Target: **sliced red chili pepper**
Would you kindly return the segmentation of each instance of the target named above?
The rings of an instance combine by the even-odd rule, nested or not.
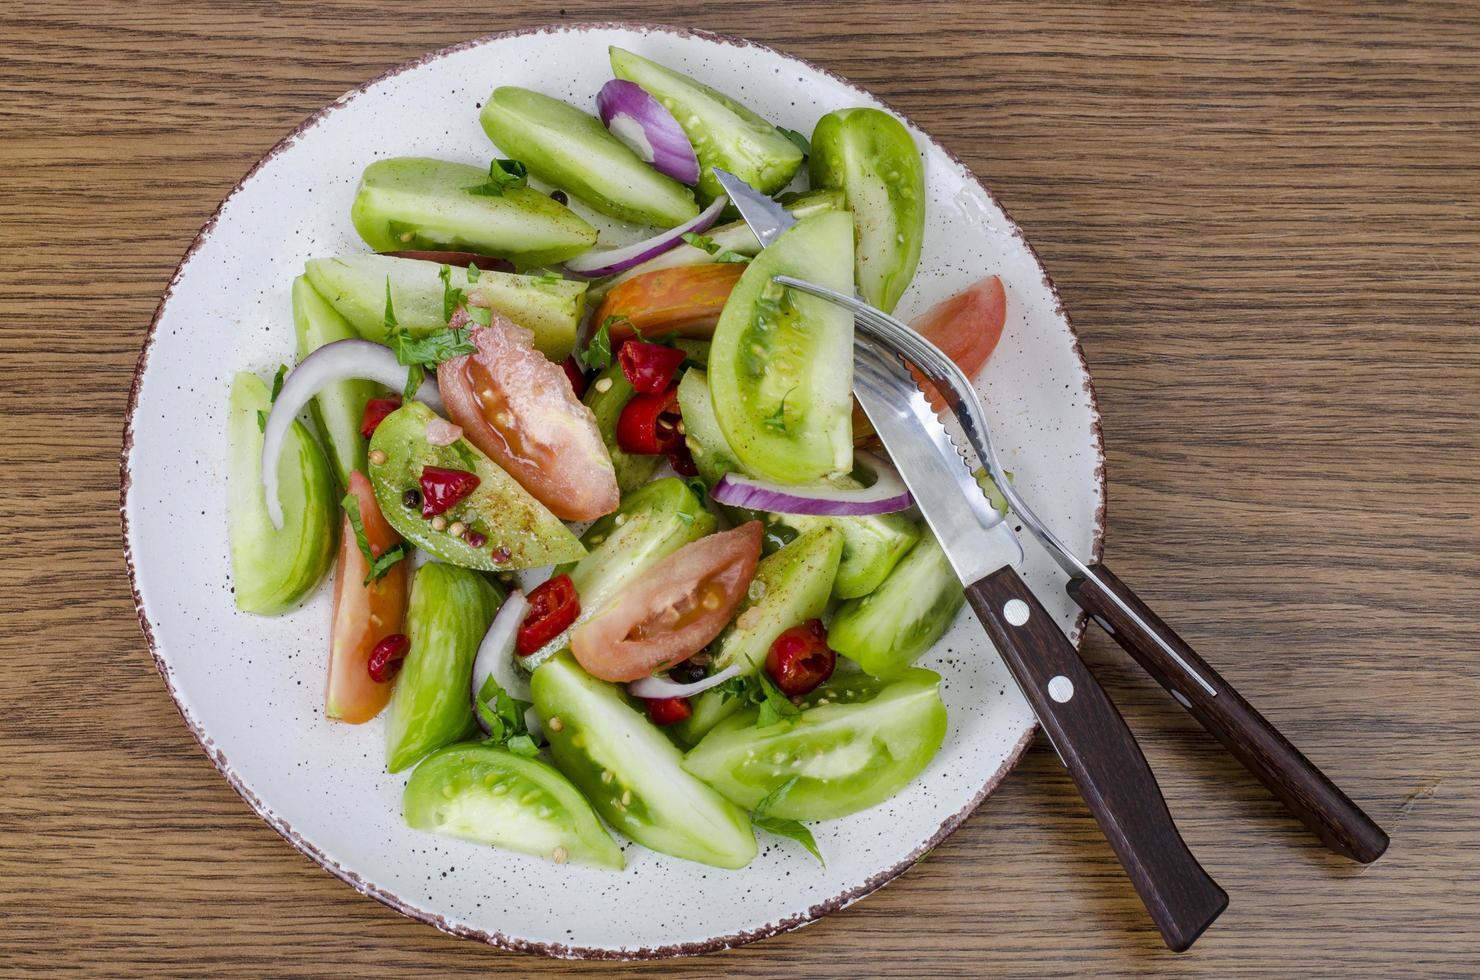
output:
[[[784,694],[795,697],[809,693],[830,677],[835,669],[836,654],[827,644],[826,632],[820,620],[814,619],[782,632],[771,645],[765,665],[768,674]]]
[[[528,656],[556,637],[574,622],[580,613],[579,596],[569,575],[562,574],[554,576],[531,591],[528,596],[529,610],[516,635],[516,652],[522,656]]]
[[[573,354],[562,363],[562,367],[571,384],[574,394],[578,399],[583,397],[587,387],[587,378]]]
[[[422,499],[422,517],[429,518],[444,513],[473,492],[480,485],[480,479],[476,474],[466,471],[427,466],[422,469],[420,480]]]
[[[638,392],[648,394],[660,394],[672,384],[675,374],[687,355],[681,349],[634,340],[629,340],[622,344],[618,353],[618,360],[623,374]]]
[[[665,726],[685,720],[691,716],[692,712],[688,698],[679,697],[656,699],[646,699],[646,707],[650,718],[655,725]]]
[[[384,637],[373,649],[367,664],[368,672],[372,680],[378,683],[385,683],[392,679],[398,672],[411,643],[405,634],[397,633]]]
[[[366,403],[362,419],[361,435],[365,438],[370,438],[382,420],[387,416],[401,407],[402,402],[399,397],[382,398],[372,399]]]
[[[683,445],[683,437],[677,428],[681,415],[678,408],[677,391],[675,387],[658,394],[636,394],[624,408],[617,423],[617,441],[620,448],[628,453],[654,455],[674,452]]]

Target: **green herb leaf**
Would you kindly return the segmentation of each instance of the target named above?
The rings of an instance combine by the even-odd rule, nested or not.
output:
[[[465,308],[471,321],[481,326],[488,326],[491,324],[492,312],[490,308],[479,306],[471,305]]]
[[[270,397],[270,402],[275,404],[281,392],[285,378],[288,372],[288,367],[281,363],[274,376],[271,388]]]
[[[476,708],[479,716],[488,730],[488,741],[496,745],[502,745],[519,755],[534,755],[539,750],[525,725],[524,716],[531,704],[511,697],[491,673],[481,685],[476,700]]]
[[[800,710],[770,679],[765,673],[761,672],[756,676],[764,693],[756,721],[756,728],[765,728],[783,722],[788,722],[801,714]]]
[[[609,331],[612,325],[626,320],[626,316],[615,314],[605,318],[597,330],[588,341],[585,349],[577,351],[577,358],[584,370],[604,370],[612,364],[612,355]]]
[[[682,235],[682,240],[694,247],[702,249],[712,255],[720,251],[721,246],[710,237],[699,233],[689,232]]]
[[[793,776],[761,800],[752,811],[751,818],[754,825],[775,834],[789,838],[800,843],[825,867],[826,863],[819,850],[812,834],[808,828],[796,819],[770,816],[769,811],[781,802],[798,781],[798,777]]]
[[[412,401],[425,380],[425,369],[421,364],[416,363],[409,366],[407,380],[403,389],[403,401]]]
[[[825,867],[826,863],[810,830],[798,820],[773,817],[753,817],[752,822],[754,826],[778,835],[789,838],[800,843]]]
[[[735,264],[746,264],[752,261],[752,257],[734,251],[726,250],[714,255],[713,262],[720,264],[730,263]]]
[[[441,265],[439,272],[439,277],[443,284],[443,300],[444,322],[450,323],[456,310],[466,302],[466,296],[465,291],[451,285],[451,267],[447,265]]]
[[[346,493],[340,503],[354,532],[357,545],[369,566],[369,572],[362,583],[366,586],[384,576],[392,566],[409,556],[412,549],[404,542],[398,543],[378,557],[373,554],[364,526],[358,498],[354,493]]]
[[[532,757],[538,754],[539,747],[528,733],[510,737],[505,744],[505,748],[517,755],[528,757]]]
[[[811,152],[810,142],[807,137],[800,132],[783,127],[778,127],[778,130],[800,150],[804,156],[810,156]]]
[[[466,332],[460,329],[445,328],[419,337],[403,334],[398,336],[392,346],[401,364],[435,366],[464,354],[476,353],[478,349],[468,338]]]
[[[265,433],[265,429],[268,416],[266,412],[259,409],[256,414],[259,428],[260,431]]]
[[[481,273],[476,264],[470,262],[468,269],[468,279],[470,283],[473,283],[479,281]]]
[[[490,162],[488,179],[483,183],[466,188],[467,192],[474,195],[500,197],[509,189],[526,186],[527,180],[527,169],[522,162],[508,159],[495,159]]]
[[[385,306],[383,316],[383,325],[388,336],[392,336],[399,332],[399,326],[393,306],[390,277],[387,275],[385,286]]]

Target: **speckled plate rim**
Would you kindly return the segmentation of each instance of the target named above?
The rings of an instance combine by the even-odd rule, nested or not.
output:
[[[543,25],[487,34],[438,49],[402,63],[358,85],[306,118],[251,166],[211,214],[180,259],[148,325],[130,389],[120,455],[120,516],[126,565],[138,621],[158,673],[189,731],[233,790],[266,823],[296,849],[357,892],[450,935],[472,939],[504,950],[566,959],[643,960],[698,955],[749,944],[800,927],[862,899],[902,874],[954,832],[985,800],[1018,763],[1038,731],[1036,722],[1029,726],[994,773],[964,807],[944,820],[930,839],[899,862],[847,890],[800,913],[751,930],[699,942],[621,950],[529,941],[459,925],[407,902],[336,863],[262,802],[240,779],[225,756],[185,707],[157,648],[153,628],[141,596],[129,535],[130,456],[141,386],[160,319],[189,262],[214,229],[226,205],[263,166],[296,143],[301,135],[378,83],[451,54],[511,37],[611,29],[661,33],[738,47],[754,48],[798,63],[880,103],[924,135],[933,146],[964,171],[1003,214],[1011,234],[1030,254],[1055,302],[1055,314],[1066,326],[1081,370],[1090,419],[1099,504],[1092,525],[1092,560],[1099,561],[1103,552],[1107,498],[1102,423],[1092,377],[1077,334],[1056,287],[1038,253],[997,197],[954,153],[888,103],[835,72],[763,44],[733,35],[666,25],[613,21]],[[1087,616],[1079,614],[1070,637],[1076,647],[1082,638]]]

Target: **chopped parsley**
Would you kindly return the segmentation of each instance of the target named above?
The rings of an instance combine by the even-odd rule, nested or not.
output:
[[[738,697],[744,705],[759,705],[755,727],[764,728],[793,719],[800,714],[800,709],[788,699],[763,671],[753,676],[732,678],[717,687],[724,702]]]
[[[377,557],[373,552],[367,538],[360,509],[358,496],[347,492],[341,501],[341,505],[354,532],[358,547],[369,566],[369,571],[362,584],[366,586],[381,578],[398,562],[409,556],[411,549],[405,542],[400,542]]]
[[[589,339],[585,348],[577,351],[576,358],[585,370],[604,370],[612,364],[612,355],[609,331],[612,325],[627,320],[625,316],[617,313],[605,318],[599,327]]]
[[[480,687],[476,700],[476,709],[481,720],[488,730],[488,743],[502,746],[518,755],[532,756],[538,753],[538,747],[529,733],[525,723],[525,714],[531,703],[512,698],[491,673]]]
[[[450,323],[457,309],[466,302],[466,291],[451,285],[451,267],[444,264],[439,268],[439,277],[443,284],[443,314],[444,322]]]
[[[778,805],[797,783],[799,777],[793,776],[761,800],[752,811],[751,818],[754,825],[775,834],[789,838],[802,844],[825,867],[826,863],[810,830],[798,820],[773,816],[769,816],[769,810]]]
[[[811,147],[808,138],[803,134],[797,131],[783,127],[778,127],[779,132],[795,145],[802,153],[805,158],[811,156]]]
[[[502,197],[508,189],[523,187],[527,184],[527,169],[521,161],[506,159],[495,159],[490,162],[488,178],[485,182],[466,188],[468,193],[478,196]]]
[[[259,428],[260,431],[265,433],[265,429],[268,416],[266,412],[259,409],[256,414]]]
[[[288,367],[281,363],[274,376],[271,388],[270,397],[270,402],[275,404],[281,392],[285,378],[288,372]]]
[[[403,392],[405,400],[412,400],[425,379],[427,368],[434,368],[443,362],[464,354],[476,353],[477,349],[467,338],[464,330],[447,328],[415,337],[398,324],[392,300],[390,278],[386,278],[386,302],[383,320],[386,332],[386,343],[395,353],[399,363],[408,367],[408,376]],[[444,284],[444,312],[449,320],[448,303],[453,300],[448,291],[450,287],[450,267],[443,265],[441,274]],[[479,307],[469,307],[470,314]],[[460,295],[462,290],[452,290]]]
[[[710,237],[701,234],[689,232],[684,234],[682,238],[687,244],[705,251],[712,257],[715,263],[747,263],[751,261],[751,257],[731,250],[724,249]]]

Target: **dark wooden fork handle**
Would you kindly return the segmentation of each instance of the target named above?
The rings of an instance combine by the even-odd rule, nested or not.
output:
[[[1106,567],[1097,564],[1090,569],[1183,659],[1213,690],[1206,689],[1151,636],[1090,580],[1075,577],[1068,585],[1069,595],[1104,627],[1118,643],[1279,798],[1289,810],[1334,851],[1362,863],[1374,862],[1390,843],[1385,832],[1314,765]]]
[[[1154,775],[1123,718],[1054,621],[1011,567],[1005,567],[966,587],[967,598],[1004,659],[1136,889],[1169,948],[1179,952],[1187,949],[1227,906],[1227,896],[1190,853],[1172,819]]]

